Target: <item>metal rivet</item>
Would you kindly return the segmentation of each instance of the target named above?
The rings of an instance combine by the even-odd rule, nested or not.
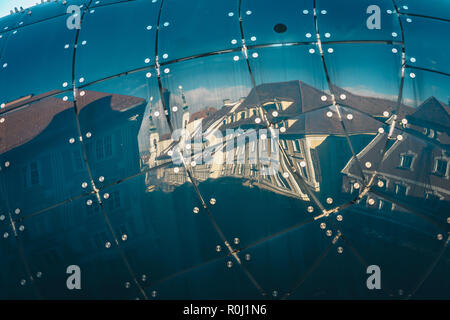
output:
[[[240,243],[240,239],[238,238],[234,238],[234,244],[237,245]]]
[[[379,180],[377,184],[378,186],[378,187],[382,188],[384,186],[384,182],[380,180]]]
[[[7,160],[4,164],[5,167],[9,167],[10,166],[10,162],[8,161]]]
[[[329,196],[326,200],[326,201],[328,204],[332,204],[333,203],[333,199],[330,197]]]
[[[151,296],[152,294],[152,296],[154,299],[157,295],[157,291],[152,291]]]
[[[337,215],[336,217],[337,221],[342,221],[343,219],[342,215]]]
[[[127,239],[127,235],[125,234],[123,234],[121,238],[123,240],[121,241],[126,241]]]
[[[397,140],[402,141],[403,140],[403,136],[402,135],[398,135],[397,138]]]
[[[198,207],[194,207],[193,211],[196,215],[199,211],[199,208]]]
[[[326,233],[326,234],[329,238],[332,234],[332,231],[331,230],[327,230]]]
[[[109,197],[109,193],[105,193],[103,197],[105,198],[103,199],[108,199]]]
[[[311,213],[315,210],[314,209],[312,206],[308,206],[307,209],[308,212]]]
[[[216,203],[216,199],[215,198],[211,198],[210,200],[210,204],[213,205],[217,204]]]
[[[255,123],[259,124],[261,121],[262,120],[258,117],[256,118],[255,119]]]
[[[371,168],[372,165],[371,162],[366,162],[365,164],[366,168]]]
[[[247,253],[245,256],[245,260],[248,261],[250,261],[251,257],[251,255]]]
[[[359,189],[360,188],[360,184],[357,182],[356,181],[353,185],[353,186],[355,189]]]
[[[91,132],[87,132],[86,135],[87,138],[90,138],[92,136]]]
[[[18,214],[16,215],[20,214],[21,210],[18,208],[15,209],[15,214]]]
[[[105,244],[106,249],[107,248],[110,248],[111,246],[111,244],[108,240]]]
[[[320,225],[321,230],[322,229],[325,229],[326,228],[326,224],[322,222]]]
[[[337,250],[337,251],[340,255],[343,251],[343,248],[342,247],[338,247]]]
[[[125,284],[125,288],[129,288],[131,286],[130,282],[126,282]]]
[[[375,200],[371,198],[368,200],[368,204],[371,205],[373,205],[375,202]]]
[[[25,228],[24,225],[20,225],[19,228],[19,229],[21,232],[24,231]]]
[[[348,114],[347,117],[348,120],[352,120],[353,119],[353,115],[352,114]]]
[[[99,182],[103,182],[105,178],[102,176],[101,176],[98,178]]]
[[[76,141],[75,140],[74,138],[70,138],[69,141],[70,144],[72,144]]]
[[[232,261],[228,261],[227,263],[227,267],[230,268],[233,266],[233,262]]]
[[[216,247],[216,252],[220,252],[221,251],[221,247],[222,246],[218,245]]]
[[[273,117],[277,117],[279,115],[277,111],[273,111],[272,114]]]
[[[442,234],[438,234],[437,237],[438,240],[442,240],[443,239],[443,235]]]
[[[82,188],[85,188],[89,185],[85,182],[82,183]]]

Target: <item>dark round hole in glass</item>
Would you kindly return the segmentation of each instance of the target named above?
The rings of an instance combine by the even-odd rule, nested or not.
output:
[[[286,32],[287,28],[287,26],[283,24],[279,23],[281,24],[276,24],[274,27],[274,31],[278,33],[282,33]]]

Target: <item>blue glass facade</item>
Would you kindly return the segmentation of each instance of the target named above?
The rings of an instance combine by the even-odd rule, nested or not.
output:
[[[449,298],[450,276],[449,228],[450,224],[450,80],[449,57],[450,2],[443,0],[355,0],[343,2],[328,0],[228,0],[224,1],[136,0],[71,0],[46,2],[0,19],[0,299],[360,299]],[[81,289],[69,289],[67,267],[75,265],[81,269]],[[368,288],[368,266],[381,267],[381,289]],[[374,14],[381,28],[371,27],[369,21]],[[80,28],[71,28],[69,22],[78,18]],[[73,4],[80,15],[68,9]]]

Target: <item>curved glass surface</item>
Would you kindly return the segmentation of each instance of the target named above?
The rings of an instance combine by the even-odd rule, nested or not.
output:
[[[65,95],[56,95],[7,112],[0,115],[1,122],[0,131],[1,144],[0,153],[2,172],[1,179],[3,192],[7,196],[8,211],[13,214],[14,219],[18,219],[71,199],[84,193],[88,192],[92,189],[80,142],[75,114],[74,103]],[[34,123],[31,127],[28,122]],[[43,144],[49,147],[42,148]]]
[[[44,3],[0,19],[0,267],[0,299],[384,299],[449,298],[450,154],[450,87],[446,35],[449,19],[446,1],[390,0],[347,0],[345,5],[330,0],[304,1],[196,1],[192,3],[179,0],[75,0]],[[80,4],[81,29],[67,29],[67,6]],[[368,265],[381,267],[381,289],[367,287]],[[68,267],[81,270],[82,290],[70,289]],[[381,29],[375,28],[378,7]]]
[[[72,65],[73,51],[64,45],[74,43],[76,31],[67,29],[66,27],[66,17],[60,17],[40,22],[38,29],[34,25],[26,26],[12,32],[7,42],[2,59],[2,70],[0,73],[0,95],[2,103],[13,103],[17,100],[29,96],[35,96],[47,93],[51,91],[58,91],[70,88],[72,81]],[[39,47],[43,54],[35,54],[35,47]],[[45,33],[45,37],[41,36]]]
[[[147,67],[155,64],[155,38],[157,26],[157,20],[160,4],[145,0],[139,0],[128,3],[120,3],[108,6],[104,6],[93,9],[87,11],[83,20],[83,27],[80,31],[77,45],[75,65],[75,79],[80,85],[135,69]],[[111,20],[116,22],[111,24]],[[80,83],[79,79],[84,80]]]
[[[317,21],[321,39],[323,42],[334,41],[376,40],[401,41],[401,30],[399,20],[392,0],[373,1],[369,0],[354,1],[347,4],[344,9],[342,3],[331,0],[317,0]],[[378,18],[374,22],[370,17],[379,12]],[[381,25],[376,25],[377,20]],[[373,8],[374,4],[377,8]],[[375,26],[373,29],[372,24]]]
[[[441,33],[446,34],[450,33],[450,22],[446,22],[433,19],[414,17],[402,17],[402,22],[404,26],[405,38],[406,42],[405,49],[407,54],[406,58],[415,61],[413,66],[416,66],[450,74],[450,68],[447,63],[448,58],[446,54],[450,49],[450,44],[446,41],[441,41]]]
[[[255,45],[277,43],[302,42],[310,42],[315,41],[315,29],[312,2],[307,0],[295,1],[284,0],[275,2],[271,1],[243,0],[241,10],[242,25],[246,43],[248,45]]]
[[[238,5],[238,1],[220,1],[209,7],[209,0],[198,0],[194,2],[189,2],[174,0],[165,0],[162,8],[159,26],[158,49],[158,56],[161,63],[167,60],[171,60],[233,48],[239,48],[242,44],[239,24]]]

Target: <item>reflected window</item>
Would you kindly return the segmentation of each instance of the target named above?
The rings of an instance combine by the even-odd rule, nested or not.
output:
[[[399,166],[401,169],[412,170],[412,167],[415,156],[414,154],[408,152],[400,155],[400,164]]]
[[[399,184],[395,184],[395,194],[399,196],[406,196],[407,192],[407,187],[405,185]]]
[[[447,159],[441,158],[437,158],[435,161],[434,172],[436,175],[441,176],[447,176],[448,167],[448,163]]]
[[[25,167],[24,167],[23,171],[24,185],[25,188],[29,188],[33,186],[41,184],[40,183],[40,173],[39,166],[37,161],[33,161]]]
[[[121,206],[121,202],[120,195],[119,191],[113,191],[110,195],[109,202],[108,200],[108,205],[110,210],[115,210],[120,208]]]
[[[82,159],[81,152],[80,150],[76,150],[74,151],[73,152],[73,158],[74,166],[75,170],[82,170],[83,168],[83,163]]]
[[[97,160],[101,160],[106,159],[112,156],[112,140],[111,136],[106,136],[102,138],[99,138],[96,142],[96,154]]]

